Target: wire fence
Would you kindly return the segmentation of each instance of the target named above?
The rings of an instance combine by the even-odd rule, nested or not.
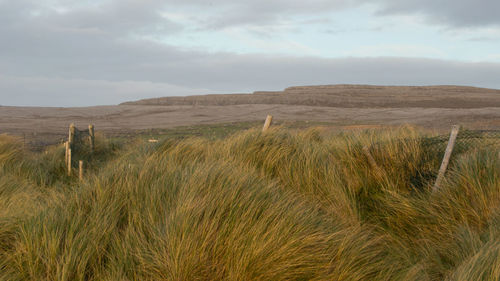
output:
[[[461,129],[458,134],[456,140],[453,150],[453,154],[457,155],[474,149],[492,147],[496,146],[500,147],[500,130],[471,130]],[[414,138],[404,138],[395,140],[397,146],[403,147],[405,144],[412,143],[418,143],[420,147],[422,147],[425,152],[429,154],[441,155],[445,152],[450,136],[449,134],[441,134],[443,135],[431,136],[422,136]],[[379,142],[371,145],[370,150],[373,151],[384,151],[389,143],[387,142]]]
[[[457,154],[463,153],[477,148],[484,148],[490,146],[500,146],[500,131],[496,130],[466,130],[462,129],[458,134],[453,152]],[[440,136],[428,137],[422,137],[422,144],[429,153],[444,153],[449,139],[449,135],[438,135]]]
[[[402,154],[407,154],[409,148],[412,147],[418,149],[420,154],[419,158],[413,158],[401,155],[402,159],[408,160],[398,164],[405,165],[410,165],[409,161],[417,161],[412,165],[419,167],[416,172],[411,181],[413,186],[418,188],[424,186],[430,181],[435,181],[438,174],[438,169],[447,147],[450,138],[450,134],[444,134],[435,136],[422,136],[411,138],[406,138],[395,140],[388,142],[381,142],[372,144],[371,147],[367,147],[367,158],[374,157],[372,166],[382,165],[380,167],[390,169],[393,159],[394,151],[398,151]],[[455,161],[460,155],[480,149],[490,149],[500,148],[500,130],[471,130],[461,129],[458,134],[451,155],[450,166],[454,166]],[[391,150],[392,156],[386,153]],[[387,149],[390,145],[394,149]]]

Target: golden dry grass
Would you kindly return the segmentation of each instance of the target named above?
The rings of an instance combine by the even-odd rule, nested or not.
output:
[[[262,133],[257,129],[214,140],[204,138],[166,139],[154,144],[139,140],[129,145],[118,145],[100,138],[94,156],[82,149],[77,157],[85,159],[91,168],[83,182],[65,175],[63,147],[53,147],[42,153],[29,153],[19,148],[17,139],[0,135],[0,280],[500,280],[500,170],[499,149],[493,146],[476,147],[454,156],[444,184],[438,192],[432,193],[430,187],[441,156],[429,152],[421,137],[424,133],[409,126],[394,130],[371,130],[334,133],[317,128],[307,130],[291,131],[278,128]],[[371,152],[384,173],[374,173],[362,152],[362,146],[376,143]]]

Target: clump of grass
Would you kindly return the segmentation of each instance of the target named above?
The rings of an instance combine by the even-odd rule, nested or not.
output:
[[[500,164],[497,147],[489,146],[473,150],[464,148],[454,159],[446,180],[438,192],[432,193],[430,187],[441,156],[429,152],[422,138],[426,133],[409,126],[394,130],[374,130],[338,133],[319,128],[300,130],[273,129],[265,133],[253,129],[220,138],[167,138],[156,144],[141,139],[122,145],[100,138],[93,154],[81,147],[76,157],[87,160],[90,167],[83,182],[66,175],[63,147],[53,147],[42,153],[29,153],[19,147],[15,138],[0,135],[0,280],[499,280],[500,188]],[[374,171],[361,150],[367,144],[382,172]]]

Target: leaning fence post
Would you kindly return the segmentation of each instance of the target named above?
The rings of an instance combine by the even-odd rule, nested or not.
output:
[[[79,180],[82,181],[83,181],[83,161],[81,160],[79,160]]]
[[[272,122],[272,118],[273,118],[271,115],[267,115],[262,131],[264,132],[268,129],[269,129],[270,126]]]
[[[439,189],[441,183],[444,178],[445,173],[450,160],[451,156],[456,140],[460,127],[459,125],[453,125],[448,143],[437,177],[435,183],[433,187],[433,191],[435,191]]]
[[[382,171],[380,167],[377,164],[375,160],[369,150],[369,147],[365,145],[365,146],[362,147],[363,152],[368,160],[369,163],[373,170],[376,172],[377,176],[382,176]]]
[[[68,150],[68,155],[67,170],[68,176],[71,176],[71,172],[72,164],[71,166],[72,159],[71,159],[72,157],[71,152],[72,152],[71,148],[69,149]]]
[[[94,125],[90,124],[89,124],[88,128],[89,136],[89,140],[90,150],[92,154],[94,150],[94,142],[95,138],[94,131]]]

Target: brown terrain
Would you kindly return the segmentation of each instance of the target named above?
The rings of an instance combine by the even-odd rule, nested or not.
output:
[[[477,129],[500,129],[500,90],[454,86],[433,86],[425,87],[391,86],[337,85],[329,86],[311,86],[291,87],[279,92],[255,92],[251,94],[232,94],[179,97],[169,97],[141,100],[113,106],[101,106],[70,108],[34,107],[10,107],[0,106],[0,133],[8,133],[32,138],[38,136],[53,141],[61,137],[66,133],[68,124],[73,122],[79,127],[85,127],[90,123],[95,124],[96,130],[110,134],[130,133],[140,130],[172,128],[178,126],[225,123],[264,120],[267,114],[271,114],[278,120],[316,122],[323,122],[340,127],[365,127],[369,126],[411,124],[437,129],[449,128],[451,124],[461,124],[468,128]]]

